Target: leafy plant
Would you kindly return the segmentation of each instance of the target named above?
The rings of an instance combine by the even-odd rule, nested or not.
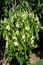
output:
[[[39,38],[38,34],[42,27],[41,26],[41,22],[40,24],[39,19],[36,14],[35,16],[33,12],[29,12],[26,10],[19,8],[21,9],[16,8],[15,11],[13,7],[12,8],[9,12],[9,18],[4,18],[4,20],[0,20],[0,36],[1,34],[6,41],[5,55],[6,59],[6,60],[10,62],[12,59],[12,58],[16,57],[18,61],[20,64],[21,65],[26,64],[27,65],[27,64],[29,60],[29,55],[31,52],[33,48],[37,48],[38,47],[36,42],[35,44],[35,40],[39,40]]]
[[[10,62],[12,59],[13,58],[17,58],[17,59],[20,64],[21,65],[25,64],[26,65],[30,62],[28,62],[29,60],[29,55],[31,54],[32,50],[33,49],[38,47],[37,42],[36,44],[35,40],[39,40],[39,38],[38,34],[40,30],[43,30],[43,26],[42,28],[40,21],[39,23],[39,17],[38,19],[37,14],[40,15],[40,11],[41,11],[43,15],[42,9],[43,11],[42,6],[43,8],[43,1],[38,0],[36,3],[36,0],[30,0],[32,1],[28,0],[30,1],[26,0],[16,0],[18,1],[14,0],[4,0],[4,4],[5,4],[4,8],[4,12],[6,12],[2,15],[4,15],[4,20],[1,19],[0,22],[0,36],[1,34],[6,41],[6,44],[4,53],[5,53],[6,60]],[[30,12],[31,11],[33,12]]]

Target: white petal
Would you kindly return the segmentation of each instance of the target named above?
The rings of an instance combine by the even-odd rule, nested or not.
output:
[[[16,32],[17,36],[19,33],[18,29]]]
[[[9,32],[10,30],[10,26],[8,25],[7,24],[6,28]]]
[[[18,46],[18,42],[17,41],[13,43],[15,46]]]
[[[28,31],[30,30],[30,27],[25,27],[25,30]]]
[[[22,35],[22,39],[25,39],[25,35],[26,34]]]

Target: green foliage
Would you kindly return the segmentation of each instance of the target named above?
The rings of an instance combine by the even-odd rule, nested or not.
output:
[[[39,38],[38,34],[41,29],[41,22],[40,24],[39,19],[36,14],[35,16],[33,12],[29,12],[29,14],[26,10],[22,9],[18,10],[17,8],[15,11],[13,7],[9,12],[9,18],[4,18],[4,20],[1,20],[0,23],[0,36],[1,34],[6,41],[6,47],[5,52],[6,60],[10,62],[13,57],[16,57],[18,61],[19,63],[20,61],[20,65],[26,64],[27,65],[27,64],[29,60],[29,55],[31,51],[33,48],[37,48],[37,46],[38,48],[37,43],[35,43],[35,40],[39,40]]]
[[[4,5],[5,4],[3,8],[5,13],[4,12],[4,17],[9,17],[9,11],[12,7],[13,5],[16,6],[18,5],[20,9],[20,7],[21,7],[28,10],[29,11],[34,11],[34,13],[38,15],[40,18],[43,17],[43,0],[36,0],[38,1],[34,0],[3,0]]]
[[[41,19],[43,16],[43,0],[23,0],[24,7],[25,5],[27,9],[31,11],[34,11],[35,15],[36,13]]]

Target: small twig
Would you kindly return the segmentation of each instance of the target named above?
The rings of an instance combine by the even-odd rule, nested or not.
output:
[[[20,0],[19,0],[23,7],[24,6],[25,7],[23,2]]]
[[[15,1],[15,7],[16,5],[16,0]]]
[[[4,59],[0,61],[0,64],[4,62]]]
[[[5,56],[0,62],[0,64],[4,62],[5,60]]]

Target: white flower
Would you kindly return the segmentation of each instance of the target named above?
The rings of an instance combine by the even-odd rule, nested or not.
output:
[[[19,51],[19,49],[16,50]]]
[[[10,26],[8,25],[7,24],[6,28],[9,32],[10,30]]]
[[[16,32],[17,36],[19,33],[18,29]]]
[[[24,55],[24,53],[21,54]]]
[[[17,37],[15,36],[13,36],[13,39],[17,40]]]
[[[34,40],[31,40],[31,44],[35,43],[34,42]]]
[[[33,20],[37,21],[40,19],[36,16],[37,17]]]
[[[17,41],[13,43],[15,46],[18,46],[18,42]]]
[[[6,42],[6,48],[8,48],[8,42]]]
[[[25,43],[25,38],[24,41]]]
[[[35,38],[32,34],[31,40],[33,40]]]
[[[38,26],[35,27],[38,28]]]
[[[26,34],[22,35],[22,39],[25,39],[25,35]]]
[[[30,30],[30,27],[25,27],[25,30],[28,31]]]
[[[3,23],[6,23],[6,19],[5,17]]]
[[[19,27],[19,25],[17,21],[16,27]]]
[[[35,43],[34,42],[35,37],[32,35],[31,40],[31,44]]]
[[[8,36],[6,36],[5,40],[9,41],[8,40]]]
[[[35,47],[34,44],[31,46]]]
[[[21,15],[24,17],[25,15],[26,14]]]

